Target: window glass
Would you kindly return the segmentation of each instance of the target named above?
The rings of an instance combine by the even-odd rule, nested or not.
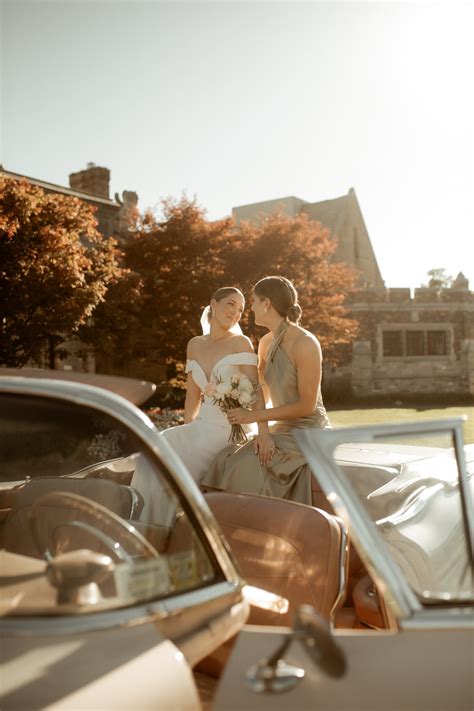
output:
[[[393,331],[383,331],[383,352],[384,356],[403,356],[402,335],[402,331]]]
[[[447,335],[446,331],[442,330],[433,330],[427,332],[427,349],[428,355],[447,355]]]
[[[367,444],[344,444],[337,446],[335,459],[351,486],[351,490],[359,499],[385,544],[386,553],[399,568],[400,573],[423,603],[430,604],[457,599],[473,599],[473,581],[468,536],[462,504],[459,470],[454,451],[451,433],[428,433],[402,437],[397,436],[380,438]],[[467,467],[469,488],[468,497],[474,496],[474,456],[467,456]]]
[[[424,335],[423,331],[418,331],[407,330],[406,333],[406,356],[420,356],[424,354]]]
[[[85,607],[108,608],[148,599],[167,596],[223,579],[206,540],[186,502],[182,501],[166,468],[129,429],[113,418],[94,409],[58,400],[2,394],[0,398],[0,523],[2,569],[7,586],[2,589],[1,608],[13,606],[16,613],[35,613],[64,607],[68,614]],[[21,584],[16,579],[23,573],[39,574]]]

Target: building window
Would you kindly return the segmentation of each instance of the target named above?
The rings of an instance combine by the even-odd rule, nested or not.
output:
[[[423,331],[419,330],[413,331],[405,331],[406,353],[407,356],[420,356],[424,355],[424,335]]]
[[[402,328],[398,329],[388,329],[382,331],[383,357],[395,357],[444,356],[449,355],[449,335],[447,330],[439,329]]]
[[[427,331],[427,354],[440,356],[447,355],[447,335],[446,331],[439,330]]]
[[[403,355],[402,331],[383,331],[383,354],[388,357],[401,356]]]

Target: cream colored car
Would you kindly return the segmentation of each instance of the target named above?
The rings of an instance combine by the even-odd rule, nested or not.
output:
[[[316,474],[313,507],[251,495],[203,494],[145,415],[121,397],[87,384],[0,376],[0,518],[2,709],[201,709],[312,709],[469,709],[472,705],[473,620],[472,559],[472,473],[463,456],[459,422],[300,434],[300,444]],[[133,484],[139,471],[155,483],[155,495],[146,501]],[[412,435],[431,438],[419,448],[405,442]]]

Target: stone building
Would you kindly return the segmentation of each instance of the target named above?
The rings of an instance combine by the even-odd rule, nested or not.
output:
[[[69,177],[69,188],[20,174],[8,171],[0,167],[0,173],[7,178],[19,179],[25,179],[30,183],[38,186],[47,192],[51,192],[76,197],[86,202],[96,209],[96,214],[99,232],[106,237],[114,236],[118,237],[124,230],[129,211],[135,207],[138,201],[136,193],[124,191],[121,200],[116,193],[114,200],[109,197],[110,171],[106,168],[97,166],[89,162],[86,169],[76,173],[71,173]]]
[[[461,273],[449,288],[418,288],[412,294],[409,288],[385,288],[355,192],[352,187],[346,196],[322,202],[308,203],[296,197],[289,197],[236,207],[232,210],[236,220],[256,221],[278,210],[292,216],[304,213],[325,225],[338,240],[338,247],[332,259],[350,264],[360,271],[359,288],[348,305],[351,314],[360,324],[358,338],[352,345],[352,354],[350,360],[338,368],[326,368],[324,375],[324,387],[326,394],[343,398],[349,394],[362,398],[381,396],[474,395],[474,293],[470,291],[467,279]]]
[[[461,273],[450,288],[416,288],[412,296],[410,289],[384,289],[362,290],[355,294],[350,306],[352,314],[360,323],[358,341],[354,343],[350,371],[351,388],[354,395],[362,397],[381,395],[417,395],[421,394],[452,395],[474,395],[474,294],[470,289],[467,281]]]
[[[294,196],[245,205],[233,208],[232,213],[237,223],[244,220],[254,222],[277,211],[281,211],[289,216],[295,216],[299,214],[307,214],[310,219],[320,222],[331,231],[331,235],[337,239],[337,248],[333,256],[334,261],[344,262],[353,266],[360,272],[359,282],[362,287],[381,288],[384,284],[372,245],[354,189],[352,187],[347,195],[334,199],[318,202],[310,203]]]

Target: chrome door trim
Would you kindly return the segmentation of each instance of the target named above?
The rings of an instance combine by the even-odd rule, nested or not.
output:
[[[21,615],[0,618],[0,636],[24,637],[72,635],[91,632],[118,627],[126,627],[153,622],[158,622],[193,607],[212,602],[220,598],[229,598],[229,604],[236,598],[241,589],[239,584],[226,581],[159,600],[142,603],[136,606],[123,608],[115,608],[111,611],[79,613],[75,615],[53,615],[33,616]]]

